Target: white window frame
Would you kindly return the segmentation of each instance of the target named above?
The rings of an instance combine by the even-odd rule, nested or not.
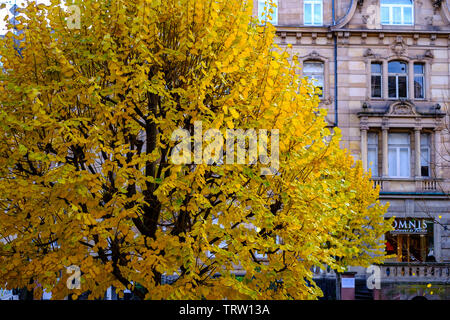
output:
[[[426,69],[426,64],[423,62],[414,62],[413,65],[413,70],[414,74],[413,76],[414,82],[413,80],[414,85],[413,90],[414,88],[414,99],[417,100],[422,100],[426,99],[426,79],[425,75]],[[422,77],[422,93],[423,97],[421,98],[417,98],[415,94],[415,80],[416,76],[418,77]],[[421,73],[416,73],[415,70],[415,65],[422,65],[423,69],[423,72]]]
[[[313,26],[323,26],[323,0],[305,0],[303,4],[303,13],[304,25]],[[311,7],[311,23],[306,23],[306,18],[305,20],[306,12],[306,6],[308,3]],[[318,5],[316,4],[320,4],[320,21],[315,21],[315,5]]]
[[[302,76],[304,77],[308,77],[308,80],[312,81],[314,85],[314,86],[318,86],[318,81],[314,77],[314,75],[321,75],[322,77],[322,91],[320,95],[318,95],[319,98],[323,98],[325,94],[325,80],[326,82],[325,75],[325,62],[320,60],[305,60],[304,62],[303,60],[303,65]],[[309,64],[308,63],[322,64],[322,73],[314,72],[305,72],[304,69],[305,64]]]
[[[406,66],[406,72],[404,73],[392,73],[388,71],[387,80],[388,80],[387,87],[388,85],[388,99],[408,99],[409,97],[409,66],[408,62],[401,61],[397,60],[393,60],[388,62],[388,69],[389,71],[389,63],[392,62],[397,62],[404,63]],[[399,76],[403,77],[407,76],[406,77],[406,97],[399,97]],[[390,97],[389,94],[389,77],[395,77],[396,83],[396,96],[394,97]]]
[[[367,160],[369,157],[369,150],[374,148],[375,152],[375,160],[372,165],[373,166],[370,166],[370,162],[368,160],[367,167],[371,169],[376,169],[374,170],[376,171],[372,170],[372,176],[377,177],[379,176],[378,163],[378,133],[376,132],[368,132],[367,141],[368,141],[367,146]],[[370,135],[373,135],[375,138],[375,143],[370,143]]]
[[[382,25],[414,25],[414,2],[413,0],[411,4],[382,4],[380,0],[380,16],[383,7],[389,9],[389,22],[384,24],[382,20],[380,20]],[[394,8],[401,8],[401,22],[399,23],[394,23],[393,16],[394,18],[393,11]],[[405,23],[404,12],[404,8],[411,8],[411,11],[412,19],[411,23]]]
[[[382,63],[378,61],[372,61],[370,64],[370,87],[371,85],[370,92],[371,98],[376,99],[382,99],[383,97],[383,85],[384,87],[383,80],[383,63]],[[379,97],[376,97],[372,95],[372,76],[380,76],[381,81],[380,82],[381,86],[380,87],[381,92]],[[372,70],[372,64],[379,64],[381,67],[381,72],[379,73],[373,73]]]
[[[407,132],[409,143],[407,144],[393,144],[389,143],[389,136],[393,133],[389,133],[388,136],[388,173],[389,177],[394,178],[410,178],[411,176],[411,135]],[[399,175],[401,171],[400,168],[403,165],[400,160],[400,150],[403,149],[407,149],[408,151],[408,159],[407,163],[408,167],[408,171],[407,169],[408,174],[407,176],[403,176]],[[390,168],[391,164],[389,160],[389,155],[390,149],[395,149],[396,151],[396,159],[395,163],[396,167],[396,171],[397,175],[390,175],[389,170],[389,166]]]
[[[422,172],[421,171],[421,176],[424,177],[431,177],[431,149],[430,145],[432,135],[428,133],[422,133],[421,135],[420,156],[420,167],[422,167],[423,152],[421,151],[425,149],[427,152],[427,159],[425,159],[428,166],[428,175],[426,176],[422,176]],[[427,143],[426,145],[422,144],[422,141],[425,141],[424,137],[426,136],[427,138]]]
[[[258,0],[258,17],[259,21],[264,20],[266,23],[269,22],[273,25],[278,25],[278,0],[262,0]],[[267,20],[267,15],[270,15],[269,10],[271,8],[274,10],[274,19],[272,20]],[[270,2],[272,1],[275,5],[275,7],[270,7]],[[262,17],[262,12],[266,12],[266,16]],[[266,10],[263,9],[266,7]]]

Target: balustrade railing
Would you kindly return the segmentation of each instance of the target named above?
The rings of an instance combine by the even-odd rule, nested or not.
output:
[[[412,263],[408,264],[402,263],[387,263],[380,265],[381,271],[381,280],[404,281],[439,281],[450,282],[450,264],[446,263]]]

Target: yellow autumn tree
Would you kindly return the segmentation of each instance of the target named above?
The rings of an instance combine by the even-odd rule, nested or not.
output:
[[[311,267],[326,265],[341,272],[349,265],[366,266],[383,260],[383,244],[380,238],[391,226],[382,218],[386,210],[377,200],[378,194],[359,163],[339,147],[340,135],[338,128],[328,129],[315,87],[299,77],[296,57],[274,44],[274,26],[252,18],[253,1],[229,0],[69,0],[64,6],[76,5],[80,13],[80,28],[74,28],[77,10],[63,11],[59,0],[52,0],[49,6],[28,3],[20,11],[17,23],[0,42],[1,68],[0,77],[0,287],[33,289],[37,298],[45,288],[55,300],[89,291],[89,298],[102,297],[109,286],[114,286],[121,292],[127,288],[142,299],[313,299],[323,294],[313,281]],[[267,141],[267,157],[252,158],[247,156],[245,163],[229,163],[213,145],[227,135],[227,129],[244,130],[251,137],[252,130],[258,133],[259,151]],[[66,268],[73,265],[81,269],[80,289],[68,288]],[[241,156],[236,148],[223,144],[227,157]],[[255,139],[241,140],[240,148],[250,147]],[[186,133],[184,143],[174,136],[174,132]],[[177,279],[169,285],[162,280],[174,274]],[[235,270],[245,274],[242,280],[235,277]],[[209,152],[215,162],[204,161]],[[206,132],[211,129],[215,135],[207,137]],[[203,147],[196,139],[203,136]],[[195,130],[200,122],[202,131]]]

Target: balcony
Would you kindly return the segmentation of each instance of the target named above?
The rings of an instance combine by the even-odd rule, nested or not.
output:
[[[380,185],[380,192],[403,192],[428,193],[441,193],[444,188],[443,179],[429,178],[405,178],[373,177],[372,179],[374,188]]]
[[[407,282],[430,283],[434,282],[450,284],[450,263],[411,263],[391,262],[380,265],[381,271],[381,283],[392,282]]]

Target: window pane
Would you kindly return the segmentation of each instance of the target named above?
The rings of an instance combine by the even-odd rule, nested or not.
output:
[[[423,74],[424,72],[424,65],[421,63],[415,63],[414,66],[414,73],[417,74]]]
[[[389,97],[392,98],[396,98],[397,96],[396,91],[397,93],[396,82],[396,77],[394,76],[389,76],[388,79],[388,87]]]
[[[397,176],[397,149],[393,148],[389,148],[388,157],[388,170],[389,176]]]
[[[370,168],[372,173],[372,176],[378,176],[377,165],[377,149],[372,147],[369,147],[368,150],[368,168]]]
[[[371,66],[371,72],[374,73],[382,73],[382,67],[381,63],[372,63]]]
[[[381,97],[381,76],[373,76],[372,74],[371,79],[371,93],[372,97]]]
[[[429,165],[429,161],[428,148],[421,148],[421,166],[427,166]]]
[[[381,4],[383,5],[384,4],[399,4],[410,5],[412,4],[412,0],[381,0]]]
[[[421,135],[421,146],[429,147],[430,135],[426,133],[422,134]]]
[[[378,137],[377,133],[368,133],[368,143],[369,145],[373,145],[377,146],[378,144]]]
[[[412,13],[412,7],[404,7],[403,10],[403,19],[404,19],[403,23],[406,24],[412,24],[413,20]]]
[[[323,75],[318,75],[317,74],[310,76],[312,77],[310,78],[315,80],[314,85],[318,86],[323,87],[324,80]]]
[[[388,144],[391,145],[395,144],[398,145],[404,145],[408,146],[410,145],[410,141],[409,134],[407,133],[389,133],[388,138]]]
[[[398,97],[401,98],[406,98],[407,96],[407,77],[405,76],[398,76]]]
[[[305,62],[303,68],[303,72],[306,73],[322,73],[323,71],[323,63],[319,62]]]
[[[419,99],[424,98],[423,77],[421,76],[416,76],[414,79],[414,96]]]
[[[260,20],[264,21],[268,21],[276,26],[277,22],[278,15],[277,11],[277,7],[271,6],[270,2],[266,0],[258,0],[258,16]],[[274,4],[277,5],[278,1],[273,1]],[[270,13],[270,11],[271,10],[274,12]],[[266,8],[265,10],[263,9]]]
[[[400,148],[400,176],[405,177],[409,177],[410,175],[410,171],[409,167],[410,167],[409,149],[405,148]]]
[[[314,24],[318,24],[318,25],[322,24],[321,8],[321,4],[315,4],[314,7]]]
[[[311,4],[307,3],[305,3],[304,6],[304,23],[307,24],[311,24],[312,22],[312,8]]]
[[[402,8],[400,7],[394,7],[392,8],[393,12],[393,24],[400,24],[402,23],[401,18],[401,14]]]
[[[381,23],[384,24],[389,24],[390,21],[389,16],[389,7],[381,7]]]
[[[421,148],[421,175],[424,176],[429,176],[430,171],[429,168],[429,148]]]
[[[391,73],[407,73],[407,68],[406,63],[399,61],[390,61],[388,65],[388,72]]]
[[[258,16],[260,20],[266,20],[264,16],[263,15],[265,4],[265,0],[258,0]]]

